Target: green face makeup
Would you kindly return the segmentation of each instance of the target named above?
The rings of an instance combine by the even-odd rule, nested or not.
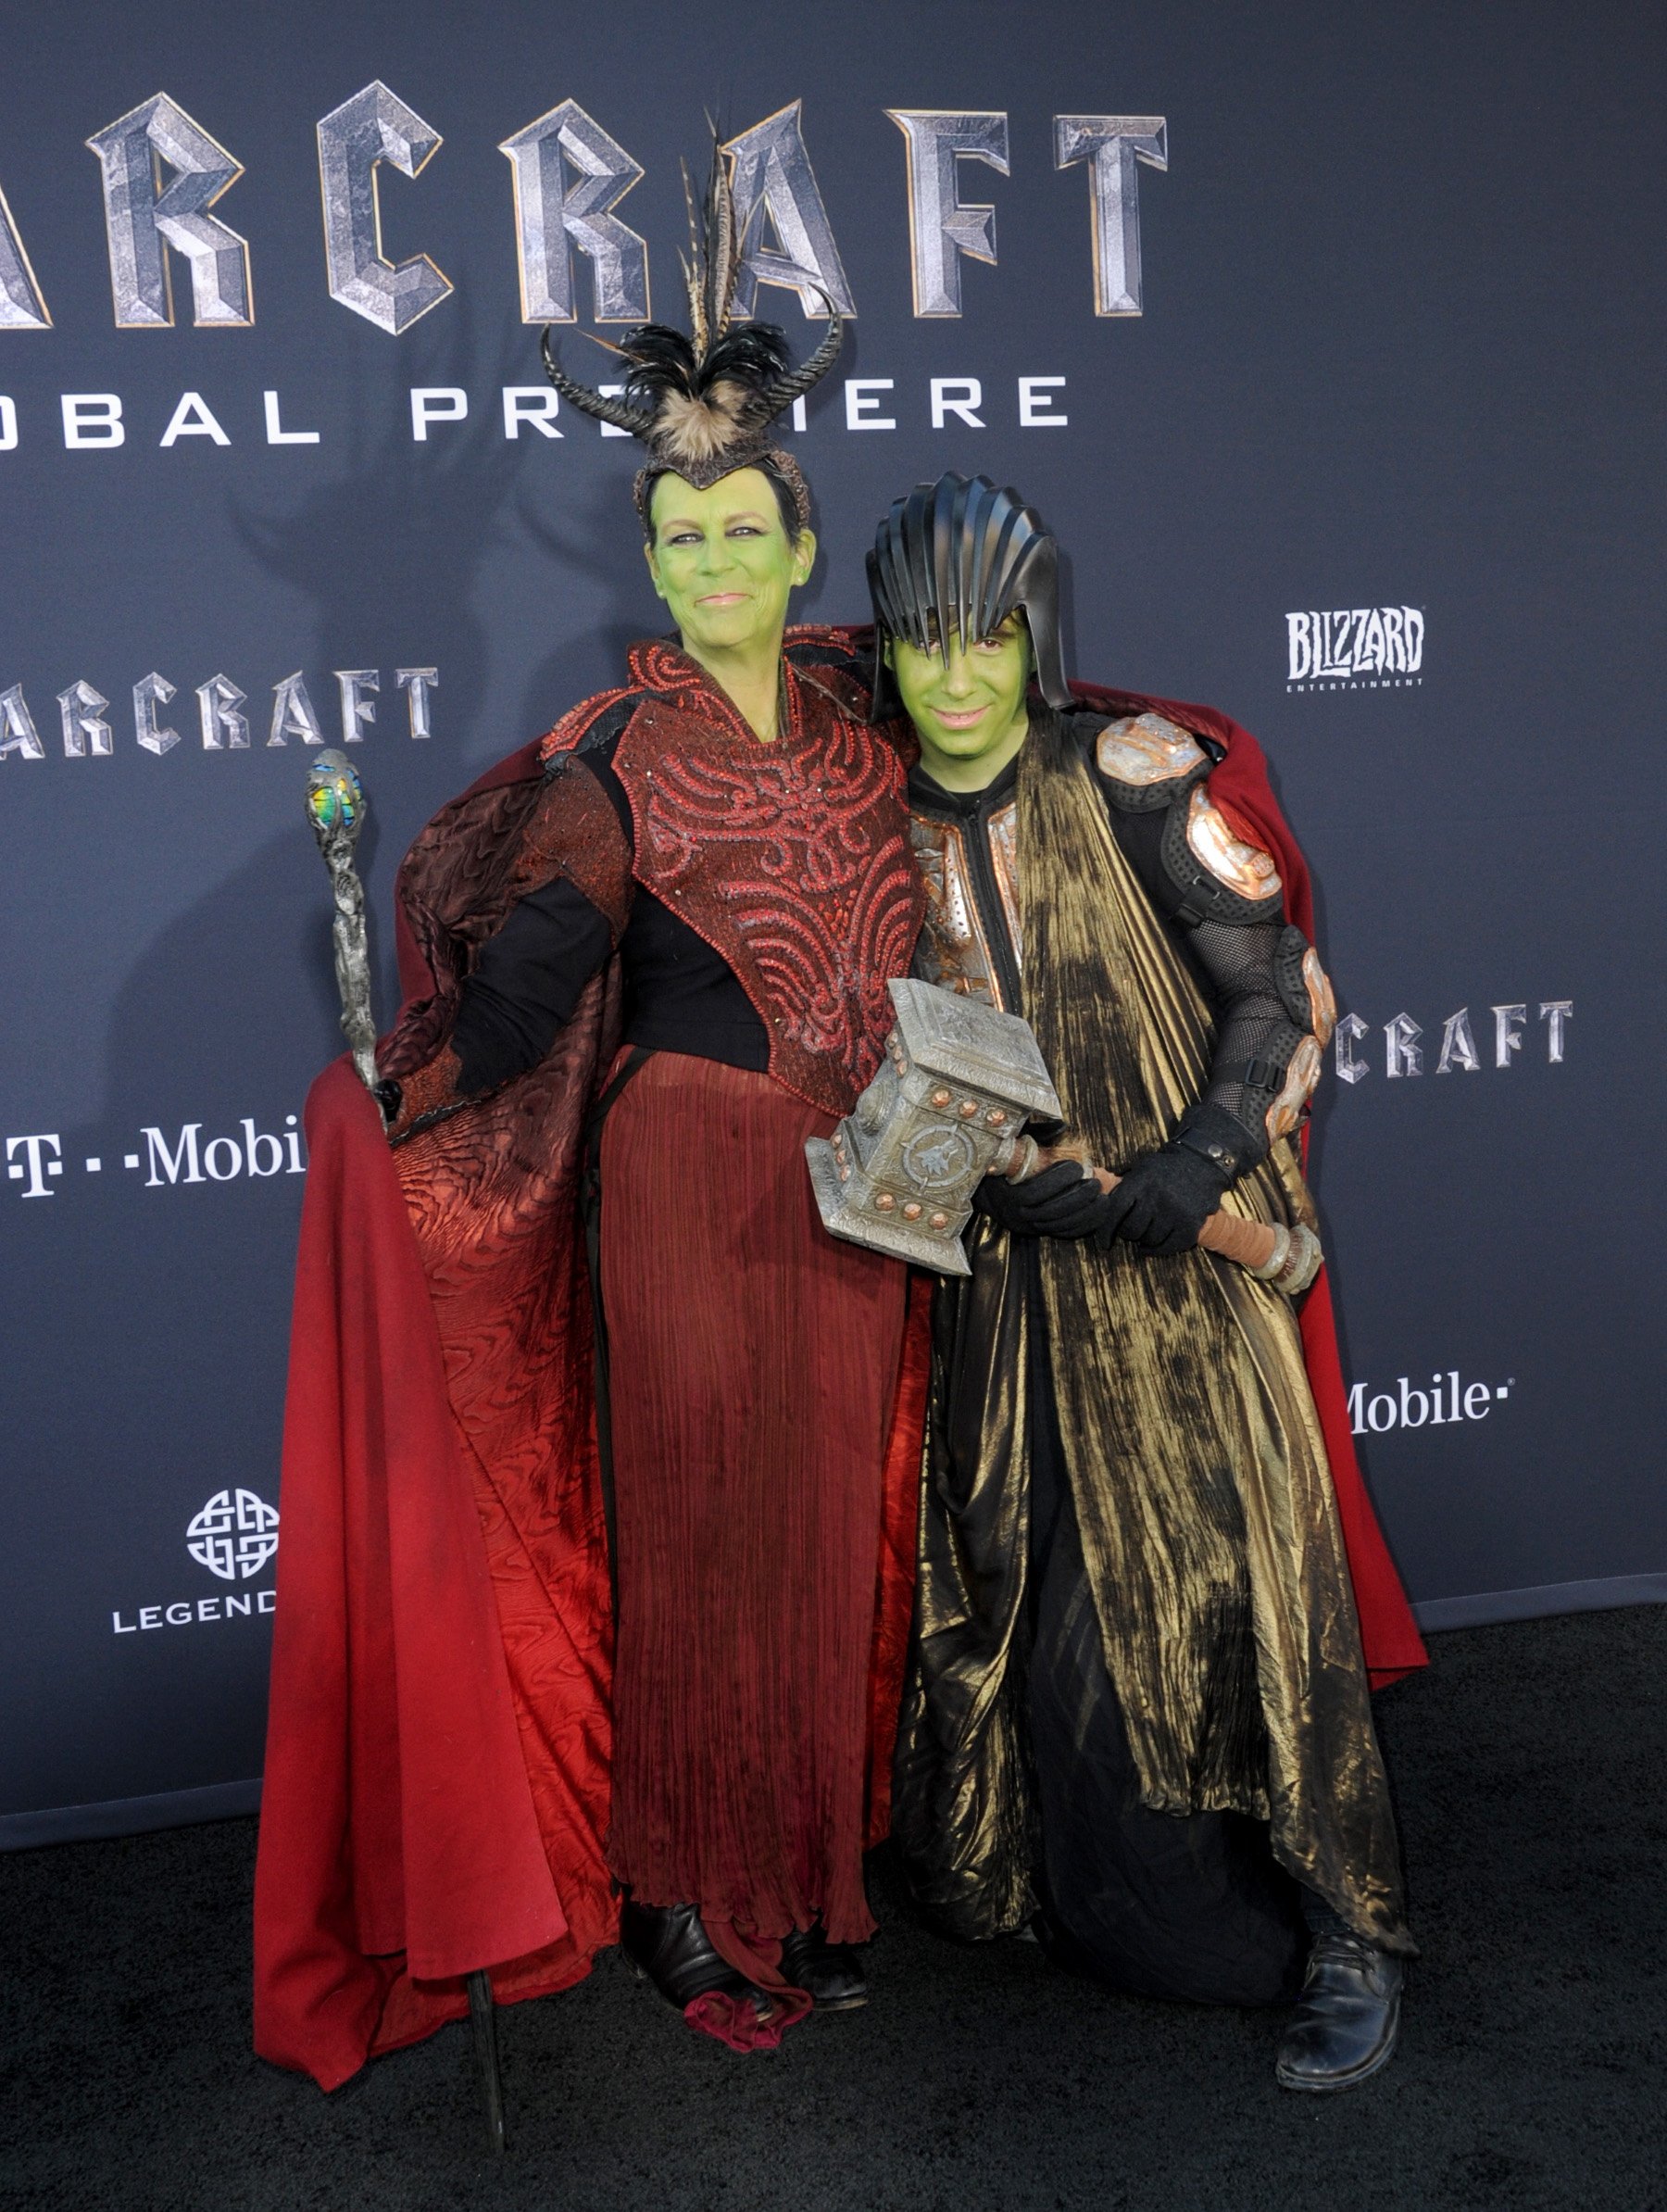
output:
[[[990,638],[965,647],[952,635],[946,660],[935,650],[922,652],[900,638],[890,640],[886,652],[898,689],[921,743],[923,767],[947,789],[978,789],[990,783],[1022,746],[1029,728],[1025,697],[1031,668],[1030,638],[1022,616],[1015,614]]]
[[[808,530],[790,545],[771,481],[759,470],[744,468],[702,491],[671,472],[661,476],[654,486],[651,509],[655,536],[646,555],[657,590],[666,601],[686,648],[698,657],[733,654],[779,643],[792,589],[807,581],[814,559],[815,539]]]

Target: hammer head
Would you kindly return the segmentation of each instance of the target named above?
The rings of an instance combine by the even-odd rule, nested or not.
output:
[[[1022,1019],[922,982],[900,979],[888,985],[897,1016],[884,1065],[830,1140],[810,1139],[806,1147],[820,1213],[831,1233],[942,1273],[969,1273],[960,1240],[977,1183],[1010,1154],[1010,1143],[1032,1115],[1058,1119],[1060,1105],[1029,1026]]]

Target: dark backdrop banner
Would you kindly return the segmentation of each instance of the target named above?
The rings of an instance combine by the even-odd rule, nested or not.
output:
[[[114,1832],[251,1805],[257,1784],[276,1544],[278,1452],[306,1085],[336,1049],[326,883],[300,808],[309,746],[353,742],[374,810],[364,844],[385,1015],[392,1008],[390,880],[407,838],[441,801],[619,671],[623,645],[657,623],[628,496],[636,449],[554,405],[537,365],[536,323],[558,315],[570,366],[607,378],[587,330],[679,307],[680,153],[699,157],[710,108],[758,215],[747,288],[807,346],[818,329],[779,275],[791,253],[855,310],[846,355],[792,434],[818,495],[823,555],[804,613],[860,617],[862,547],[891,496],[951,464],[1020,486],[1067,548],[1072,665],[1084,677],[1221,705],[1260,733],[1322,890],[1323,949],[1347,1013],[1317,1108],[1317,1149],[1360,1449],[1394,1548],[1428,1626],[1667,1596],[1654,1282],[1662,1243],[1663,821],[1654,650],[1661,596],[1663,28],[1653,6],[1075,4],[608,5],[93,6],[71,4],[8,28],[0,159],[0,811],[5,823],[5,1412],[0,1841]]]

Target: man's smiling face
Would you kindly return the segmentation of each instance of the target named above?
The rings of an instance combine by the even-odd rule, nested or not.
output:
[[[928,768],[935,756],[962,764],[972,763],[1011,741],[1015,727],[1022,720],[1031,663],[1029,634],[1022,614],[1015,613],[990,637],[967,647],[951,635],[946,655],[935,649],[921,651],[900,637],[888,641],[887,655],[902,700],[920,738]]]

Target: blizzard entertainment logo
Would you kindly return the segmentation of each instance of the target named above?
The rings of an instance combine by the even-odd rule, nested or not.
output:
[[[1410,606],[1287,612],[1288,689],[1381,688],[1421,685],[1425,627],[1423,610]]]

